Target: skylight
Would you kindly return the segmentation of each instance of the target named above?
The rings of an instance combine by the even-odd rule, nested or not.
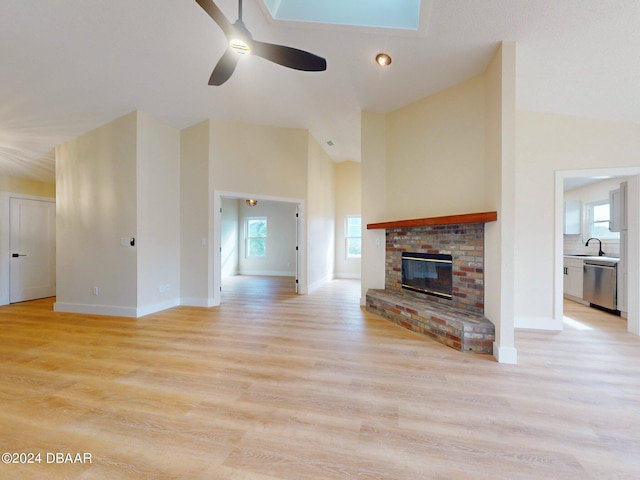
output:
[[[263,0],[274,19],[281,20],[356,26],[411,30],[419,30],[421,0],[325,0],[312,2],[308,0]]]

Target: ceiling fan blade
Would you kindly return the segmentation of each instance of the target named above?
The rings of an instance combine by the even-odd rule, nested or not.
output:
[[[212,0],[195,0],[209,15],[219,26],[223,30],[224,34],[228,37],[232,35],[234,31],[232,24],[229,22],[222,12]]]
[[[283,66],[294,69],[304,71],[322,71],[326,70],[327,66],[325,59],[309,52],[286,46],[272,44],[253,40],[250,45],[252,54],[256,55]]]
[[[229,47],[218,62],[211,75],[208,84],[214,86],[220,86],[230,78],[236,67],[239,56]]]

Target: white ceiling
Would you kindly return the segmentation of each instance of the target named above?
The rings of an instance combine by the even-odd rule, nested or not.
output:
[[[219,88],[206,85],[212,70],[225,48],[224,34],[194,0],[1,0],[0,5],[0,174],[53,181],[54,163],[53,147],[137,108],[180,129],[208,118],[214,118],[308,129],[336,161],[360,159],[360,110],[389,112],[481,73],[501,40],[516,40],[518,53],[517,102],[520,109],[554,112],[640,124],[640,0],[422,0],[423,29],[417,32],[278,21],[273,20],[261,0],[245,0],[243,20],[257,40],[294,46],[327,58],[327,72],[312,73],[290,70],[256,57],[244,57],[230,80]],[[237,0],[218,0],[217,4],[232,22],[237,17]],[[372,61],[380,50],[392,55],[394,64],[383,70]]]

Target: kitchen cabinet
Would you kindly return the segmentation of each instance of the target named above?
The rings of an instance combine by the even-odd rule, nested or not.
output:
[[[609,192],[610,220],[609,230],[612,232],[620,232],[627,229],[627,182],[622,182],[619,188]]]
[[[583,294],[583,260],[579,258],[564,257],[563,280],[564,278],[564,295],[570,298],[582,300]]]
[[[564,201],[564,234],[578,234],[582,233],[582,204],[580,200]]]
[[[618,264],[617,275],[617,308],[625,315],[628,309],[627,304],[628,263],[628,182],[620,182],[620,188],[609,192],[610,204],[610,231],[616,232],[620,232],[620,260]]]
[[[622,312],[628,312],[627,301],[628,268],[627,264],[628,252],[628,231],[623,229],[620,233],[620,260],[618,264],[617,273],[618,276],[617,281],[617,308]]]
[[[609,230],[612,232],[621,232],[621,193],[620,189],[609,191],[610,220],[609,223]]]

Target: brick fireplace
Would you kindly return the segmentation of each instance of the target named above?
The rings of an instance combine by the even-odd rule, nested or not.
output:
[[[388,229],[386,233],[385,289],[404,293],[426,301],[431,301],[482,314],[484,310],[484,223],[443,225]],[[409,252],[439,254],[447,254],[453,257],[452,279],[453,283],[451,299],[438,298],[403,289],[401,282],[401,258],[403,252]]]
[[[385,290],[371,290],[367,292],[367,309],[413,331],[423,334],[451,347],[468,352],[491,353],[494,339],[494,326],[484,315],[484,224],[497,218],[496,212],[481,213],[374,224],[368,224],[367,228],[386,228]],[[403,252],[452,255],[452,298],[443,298],[409,290],[402,287],[401,266]]]

